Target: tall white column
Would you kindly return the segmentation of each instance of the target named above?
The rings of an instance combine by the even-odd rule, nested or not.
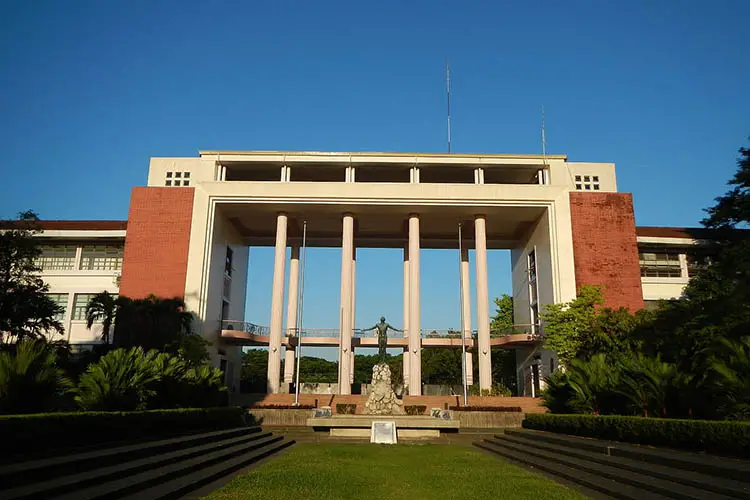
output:
[[[410,374],[409,379],[410,383],[409,390],[409,395],[421,395],[421,339],[420,310],[420,220],[418,214],[410,214],[409,219],[409,295],[410,299],[409,306],[409,341],[410,357],[409,364]]]
[[[461,327],[465,340],[467,346],[469,346],[472,338],[471,321],[471,312],[469,266],[469,249],[462,246],[460,258],[460,270],[462,293],[462,323]],[[467,385],[473,385],[473,360],[472,353],[467,351],[465,355]]]
[[[294,244],[291,248],[291,253],[289,275],[289,283],[288,290],[286,323],[288,336],[297,336],[298,332],[296,331],[297,321],[299,275],[300,255],[300,247]],[[285,384],[294,382],[295,354],[295,349],[287,347],[285,352],[284,379]]]
[[[404,387],[408,388],[410,374],[409,370],[410,350],[408,346],[409,332],[410,327],[409,322],[410,296],[409,277],[409,248],[408,244],[404,247],[403,268],[403,327],[407,341],[407,346],[403,352],[403,377]]]
[[[287,213],[280,212],[277,217],[274,270],[272,292],[268,366],[267,377],[267,393],[278,393],[280,388],[280,354],[283,323],[284,288],[287,234]]]
[[[352,335],[353,338],[353,329],[356,328],[356,255],[356,247],[353,247],[352,251],[351,278],[352,285],[351,292],[351,299]],[[351,349],[350,364],[350,383],[354,384],[355,358],[355,354],[353,346]]]
[[[475,215],[475,222],[476,281],[478,336],[479,376],[480,390],[490,390],[492,385],[491,366],[491,357],[489,323],[490,324],[487,264],[486,225],[486,219],[484,215]]]
[[[340,348],[339,393],[343,395],[351,394],[350,376],[351,372],[350,361],[351,361],[352,319],[352,272],[353,250],[353,232],[354,218],[352,214],[348,213],[343,215],[342,237],[341,295],[340,307],[341,321],[341,327],[340,331],[341,343]]]

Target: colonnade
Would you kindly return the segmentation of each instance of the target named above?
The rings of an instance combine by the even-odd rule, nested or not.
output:
[[[404,382],[410,395],[421,395],[420,234],[420,214],[413,213],[408,215],[408,242],[404,249],[403,270],[404,302],[403,306],[404,328],[407,346],[404,350],[403,363]],[[354,357],[352,342],[355,325],[356,265],[356,250],[354,244],[354,214],[346,213],[342,215],[342,240],[339,367],[339,394],[351,394],[354,370]],[[283,333],[283,310],[285,283],[288,216],[283,212],[277,214],[274,269],[270,325],[267,392],[272,393],[281,392],[280,362]],[[492,384],[491,375],[490,326],[487,270],[486,217],[480,214],[474,216],[476,264],[476,280],[479,381],[480,389],[490,389]],[[291,251],[287,308],[287,328],[290,335],[296,334],[294,328],[297,322],[297,306],[300,248],[293,244]],[[464,247],[460,254],[462,333],[467,340],[471,340],[471,316],[468,249]],[[287,384],[294,381],[294,350],[286,349],[283,381]],[[466,353],[467,382],[472,383],[473,355]]]

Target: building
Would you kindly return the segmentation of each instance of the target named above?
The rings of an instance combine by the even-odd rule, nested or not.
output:
[[[563,155],[499,155],[229,151],[203,151],[195,158],[151,158],[147,187],[134,187],[127,221],[44,221],[42,269],[54,300],[65,307],[66,334],[73,344],[95,343],[100,333],[86,329],[81,316],[90,295],[105,290],[133,298],[149,296],[182,297],[195,316],[195,328],[211,342],[213,362],[225,370],[229,382],[238,380],[241,345],[269,346],[268,392],[286,392],[292,380],[295,344],[338,346],[340,365],[338,392],[350,394],[355,349],[376,345],[377,340],[357,330],[354,316],[357,247],[403,248],[404,254],[404,336],[389,339],[389,346],[404,349],[404,379],[411,395],[421,395],[421,350],[425,348],[460,348],[463,341],[476,349],[467,355],[467,364],[478,363],[480,389],[491,388],[491,349],[515,349],[519,384],[524,395],[538,395],[544,374],[556,368],[555,354],[540,348],[539,312],[547,304],[570,301],[581,284],[603,286],[607,306],[637,310],[663,298],[678,297],[689,279],[703,233],[693,229],[636,227],[631,194],[618,192],[614,164],[571,162]],[[297,329],[297,283],[303,228],[307,246],[342,247],[340,325],[326,332]],[[460,330],[422,332],[419,256],[421,248],[459,249],[458,226],[463,233],[461,260],[463,323]],[[274,275],[270,325],[255,325],[244,320],[249,250],[251,246],[275,246]],[[510,249],[515,323],[513,332],[490,332],[487,249]],[[478,325],[471,327],[468,249],[474,249]],[[284,283],[287,264],[291,273],[289,283]],[[285,358],[285,373],[280,373],[282,354]],[[290,306],[284,311],[285,291]]]

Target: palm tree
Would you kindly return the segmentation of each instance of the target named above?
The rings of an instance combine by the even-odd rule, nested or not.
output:
[[[121,296],[117,301],[117,316],[115,320],[115,345],[119,347],[141,346],[145,349],[154,349],[163,350],[174,344],[190,331],[193,319],[192,314],[187,311],[183,300],[178,298],[161,298],[152,295],[143,299],[131,299]]]
[[[103,343],[110,344],[110,330],[114,322],[116,316],[118,305],[118,298],[106,291],[104,291],[92,297],[86,307],[86,314],[87,328],[90,330],[95,322],[102,322],[102,332],[101,339]]]

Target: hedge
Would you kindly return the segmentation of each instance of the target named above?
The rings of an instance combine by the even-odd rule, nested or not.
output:
[[[731,421],[716,421],[650,418],[627,416],[563,415],[554,414],[527,414],[522,424],[524,428],[631,443],[710,452],[719,454],[750,457],[750,423]]]
[[[513,413],[518,412],[518,413],[522,412],[522,407],[486,406],[452,406],[448,408],[451,410],[460,411],[487,412],[511,412]]]
[[[313,405],[293,405],[271,404],[267,404],[265,405],[262,404],[258,405],[252,405],[249,409],[253,410],[257,409],[272,410],[285,410],[300,409],[309,410],[317,408]]]
[[[235,427],[245,425],[245,411],[239,407],[222,407],[220,408],[176,409],[123,412],[69,412],[17,415],[0,415],[0,440],[4,454],[17,453],[33,453],[47,450],[83,446],[115,441],[132,442],[198,431]]]

